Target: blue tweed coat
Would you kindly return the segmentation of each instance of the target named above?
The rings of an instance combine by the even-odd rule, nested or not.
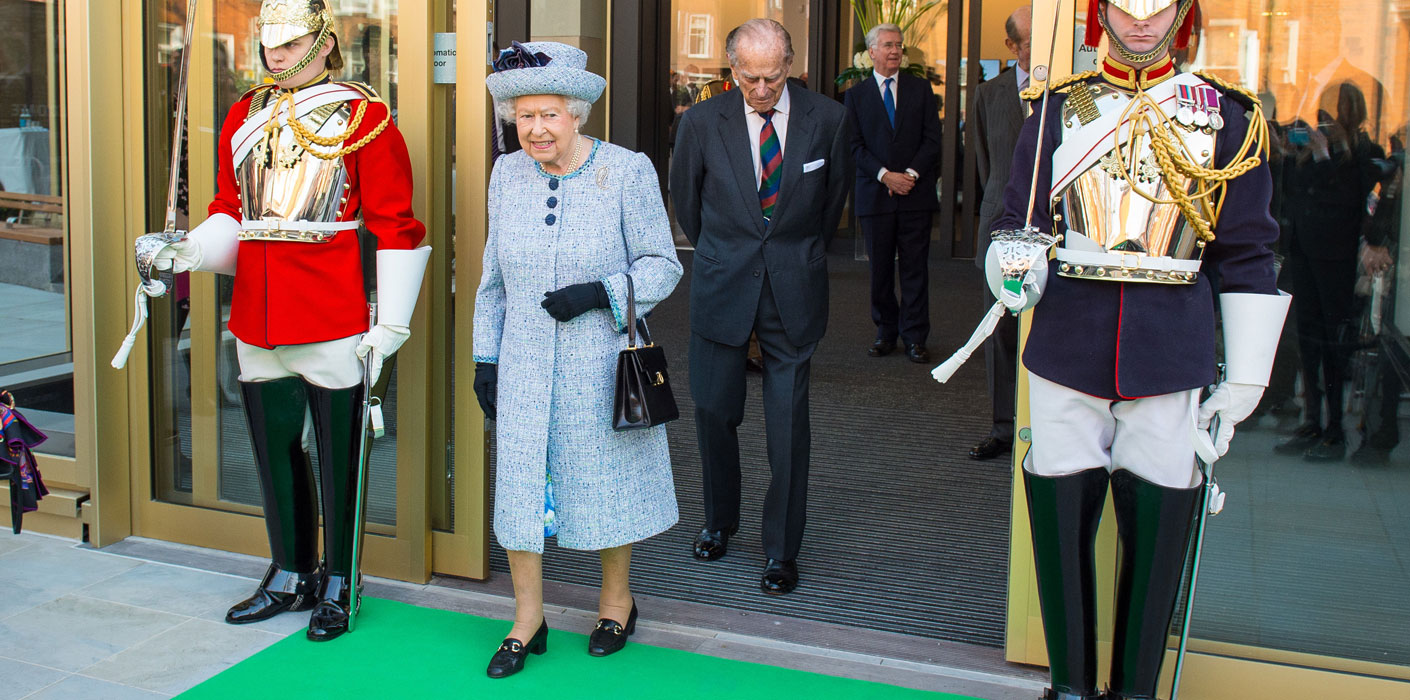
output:
[[[498,363],[497,440],[494,529],[501,546],[511,550],[542,552],[544,547],[544,504],[546,473],[552,474],[560,546],[594,550],[635,542],[670,528],[678,519],[665,427],[619,432],[612,430],[611,415],[617,353],[626,347],[626,273],[632,275],[638,314],[648,311],[672,292],[682,274],[655,172],[647,156],[597,141],[585,165],[564,178],[549,176],[523,150],[500,157],[494,166],[488,193],[489,229],[474,316],[474,361]],[[546,292],[591,280],[604,282],[612,308],[593,310],[560,324],[540,306]]]

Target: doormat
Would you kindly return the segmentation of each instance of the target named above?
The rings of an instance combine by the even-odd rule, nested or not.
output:
[[[975,700],[964,696],[915,690],[866,681],[829,676],[629,642],[623,651],[601,659],[586,654],[587,635],[550,629],[547,654],[529,657],[523,671],[506,679],[489,679],[484,670],[509,627],[507,622],[364,596],[357,631],[326,643],[309,642],[300,630],[179,696],[191,700],[264,697],[311,698],[544,698],[563,697],[666,698],[670,700],[756,698],[882,700],[921,698],[928,700]]]

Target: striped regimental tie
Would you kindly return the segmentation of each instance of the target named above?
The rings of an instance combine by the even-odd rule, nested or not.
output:
[[[766,219],[771,218],[777,202],[780,182],[782,157],[780,143],[771,121],[776,112],[772,110],[758,113],[764,120],[759,142],[761,170],[760,183],[758,193],[763,214]]]

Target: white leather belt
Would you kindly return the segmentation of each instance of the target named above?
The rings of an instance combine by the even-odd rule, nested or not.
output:
[[[361,220],[338,222],[292,221],[270,218],[258,220],[241,220],[241,230],[237,236],[239,240],[257,240],[319,243],[331,240],[338,232],[358,229],[362,224]]]
[[[1068,277],[1125,282],[1148,282],[1170,284],[1195,284],[1202,261],[1196,260],[1178,259],[1167,256],[1152,256],[1136,253],[1084,251],[1059,247],[1056,252],[1058,274]]]
[[[1057,260],[1077,265],[1086,265],[1125,269],[1166,272],[1198,272],[1201,266],[1201,260],[1192,260],[1178,259],[1166,256],[1153,256],[1135,253],[1103,252],[1091,252],[1062,248],[1057,248],[1056,253]]]

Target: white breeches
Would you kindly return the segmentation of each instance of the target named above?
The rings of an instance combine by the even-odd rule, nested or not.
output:
[[[1024,468],[1039,476],[1062,476],[1097,467],[1125,469],[1153,483],[1170,488],[1188,488],[1200,483],[1191,436],[1193,427],[1192,392],[1180,392],[1146,398],[1115,401],[1091,396],[1047,380],[1028,371],[1032,449]]]
[[[354,352],[363,334],[357,334],[342,339],[304,344],[278,346],[272,349],[261,348],[236,340],[237,356],[241,372],[240,380],[246,382],[262,382],[292,376],[298,376],[315,385],[329,389],[347,388],[361,383],[363,372],[362,363]]]

